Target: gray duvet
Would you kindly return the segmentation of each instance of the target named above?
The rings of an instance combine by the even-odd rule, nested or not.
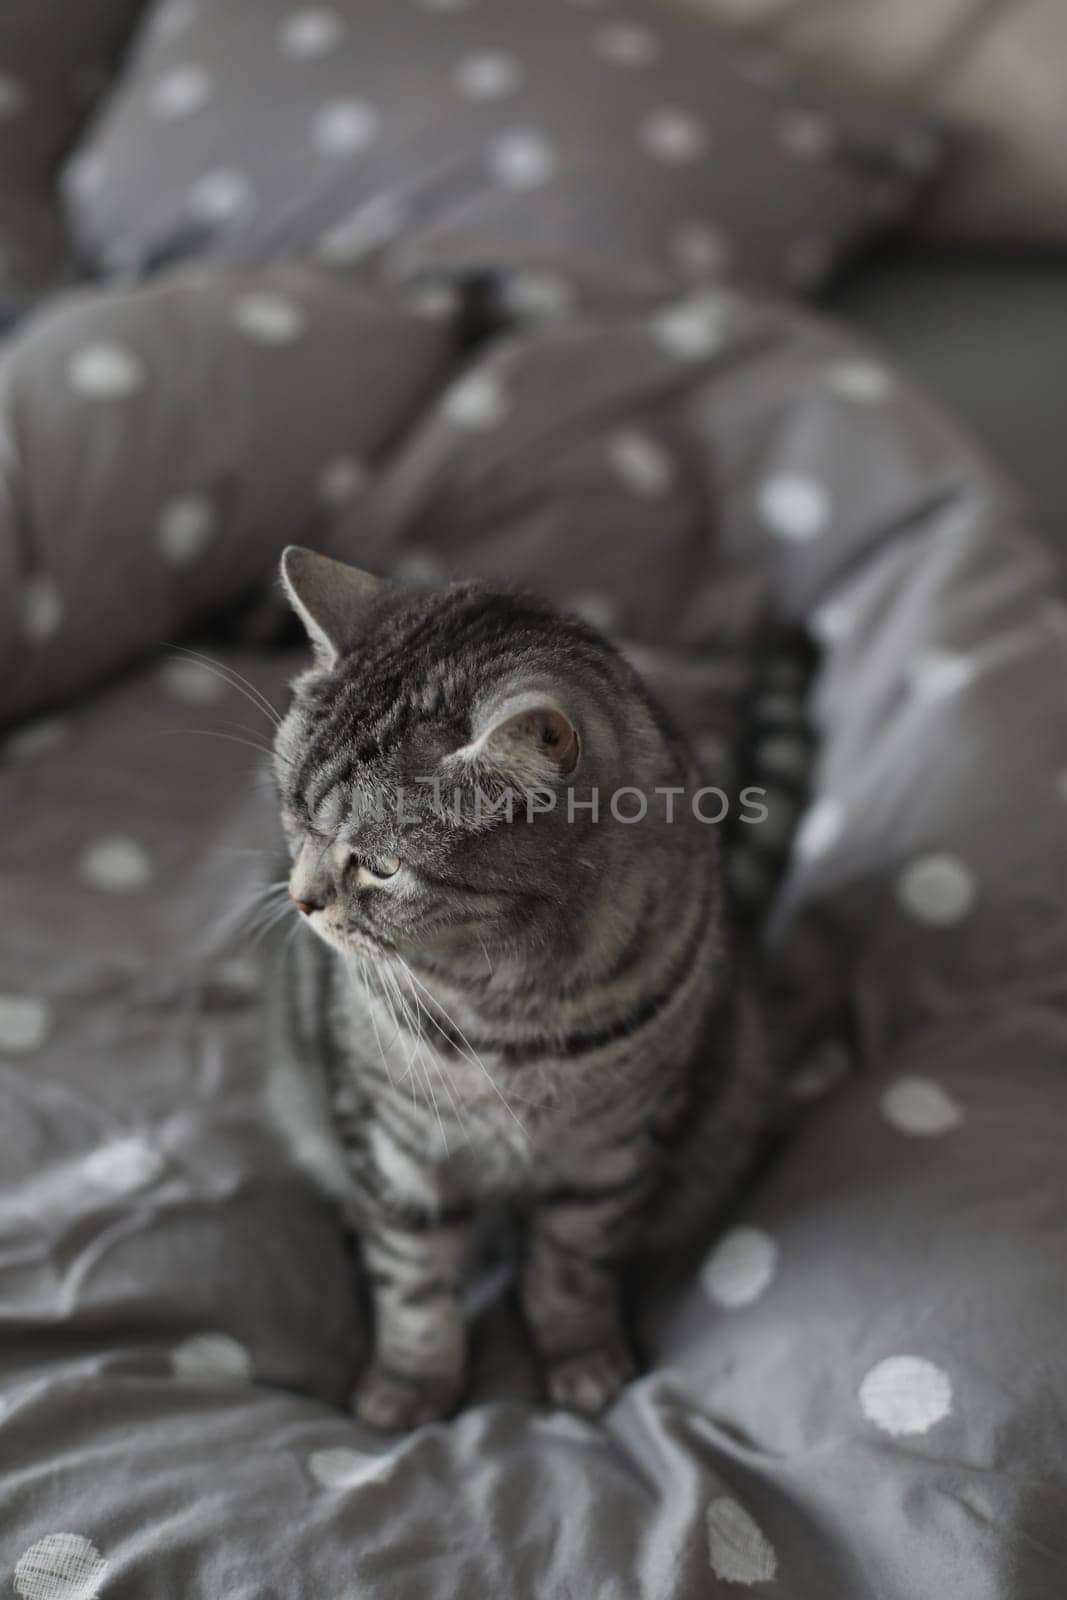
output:
[[[905,380],[835,331],[795,313],[726,293],[514,332],[460,365],[445,300],[403,300],[319,269],[236,275],[213,269],[127,293],[86,294],[41,316],[10,344],[0,371],[4,465],[0,877],[5,905],[0,1033],[0,1591],[33,1600],[325,1600],[329,1597],[703,1597],[751,1590],[798,1600],[1052,1600],[1067,1572],[1067,1286],[1065,803],[1067,613],[1014,494]],[[295,537],[384,570],[507,574],[588,612],[626,643],[719,774],[766,614],[805,622],[821,648],[812,701],[821,757],[769,933],[791,1039],[798,1125],[698,1260],[646,1286],[639,1312],[649,1369],[597,1425],[543,1407],[499,1264],[471,1286],[478,1341],[470,1405],[456,1420],[388,1443],[359,1429],[342,1406],[365,1340],[356,1280],[340,1227],[279,1139],[261,1029],[269,935],[257,943],[255,901],[276,837],[260,753],[270,720],[236,688],[239,673],[276,704],[300,656],[210,643],[213,666],[173,645],[225,604],[267,581],[281,544]],[[763,757],[789,771],[789,728]]]

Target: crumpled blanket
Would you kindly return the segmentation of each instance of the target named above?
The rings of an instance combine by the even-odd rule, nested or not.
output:
[[[1055,1593],[1065,1567],[1067,1167],[1064,612],[1052,565],[1011,489],[906,379],[817,319],[730,292],[512,330],[473,355],[461,353],[448,294],[390,295],[347,274],[296,266],[259,273],[199,269],[134,290],[80,294],[23,327],[0,361],[0,886],[0,1583],[27,1600],[325,1600],[326,1596],[693,1597],[736,1593],[1004,1600]],[[810,708],[820,739],[814,799],[800,826],[769,934],[772,959],[807,1049],[792,1079],[804,1116],[700,1261],[647,1290],[639,1314],[648,1370],[597,1425],[543,1408],[501,1269],[472,1288],[477,1337],[470,1405],[456,1420],[389,1442],[362,1431],[342,1406],[365,1340],[355,1274],[338,1220],[293,1166],[270,1121],[262,1033],[267,912],[257,897],[276,839],[262,752],[299,655],[187,642],[269,582],[280,546],[293,539],[398,574],[476,572],[530,583],[619,637],[717,771],[745,710],[757,638],[768,617],[805,625],[821,652]],[[788,778],[798,745],[786,712],[761,758]]]

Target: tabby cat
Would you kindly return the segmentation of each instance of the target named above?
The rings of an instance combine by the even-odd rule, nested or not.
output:
[[[431,588],[391,582],[292,546],[282,558],[283,585],[312,642],[315,664],[298,678],[275,745],[276,777],[292,865],[288,888],[297,911],[322,942],[301,938],[291,1013],[308,1070],[324,1070],[342,1163],[333,1185],[356,1227],[374,1305],[377,1346],[352,1398],[358,1418],[376,1429],[398,1430],[449,1414],[461,1399],[467,1363],[462,1288],[475,1218],[489,1202],[506,1201],[524,1220],[518,1292],[553,1402],[595,1414],[636,1371],[620,1304],[620,1267],[637,1255],[704,1223],[750,1163],[770,1124],[776,1096],[757,1007],[731,952],[716,828],[703,824],[688,799],[700,785],[687,749],[622,657],[588,625],[536,599],[467,581]]]

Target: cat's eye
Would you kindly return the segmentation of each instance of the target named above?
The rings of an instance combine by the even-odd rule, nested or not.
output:
[[[385,856],[370,860],[366,864],[366,869],[373,878],[380,880],[385,880],[395,876],[399,870],[401,863],[397,856]]]

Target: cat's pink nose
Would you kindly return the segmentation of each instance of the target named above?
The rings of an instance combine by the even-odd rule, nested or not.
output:
[[[295,898],[291,896],[295,907],[302,915],[309,916],[317,909],[322,908],[309,901]]]

